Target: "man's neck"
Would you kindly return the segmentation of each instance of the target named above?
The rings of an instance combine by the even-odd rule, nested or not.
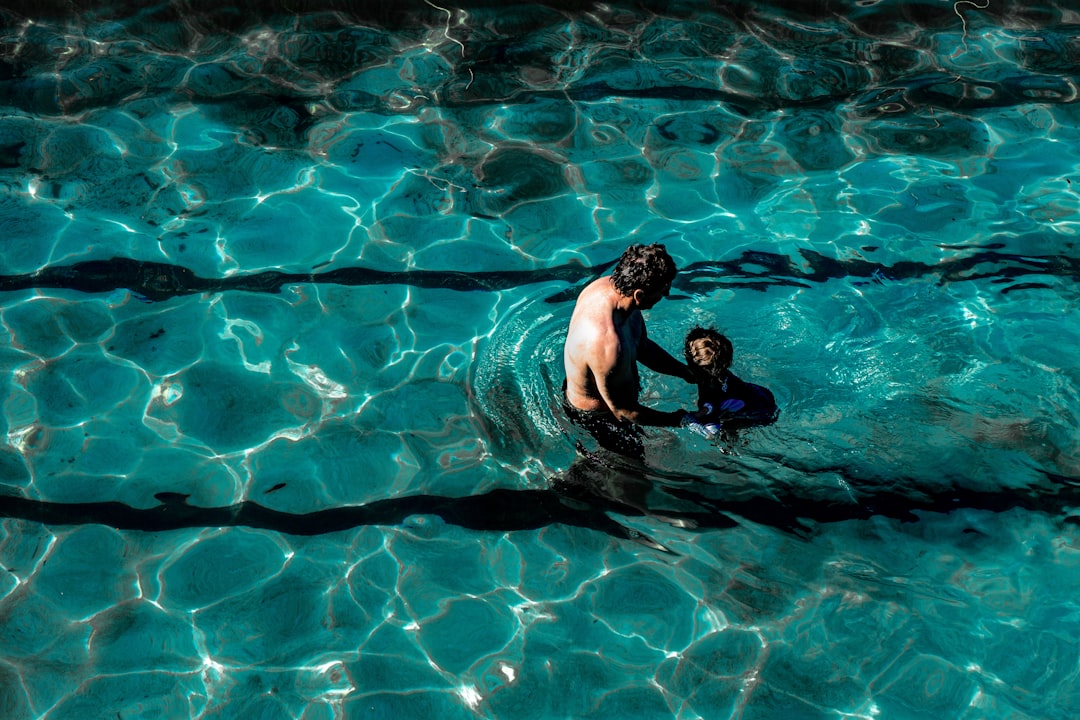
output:
[[[608,277],[608,291],[612,300],[613,309],[624,316],[628,316],[632,311],[636,309],[636,304],[633,297],[624,295],[619,292]]]

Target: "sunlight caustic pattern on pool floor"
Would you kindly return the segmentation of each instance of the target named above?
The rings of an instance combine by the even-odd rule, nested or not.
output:
[[[46,1],[0,8],[0,646],[0,716],[11,719],[477,717],[498,718],[1069,718],[1079,699],[1076,506],[1080,506],[1080,326],[1078,322],[1076,13],[1051,3],[791,2],[457,5],[409,0],[376,9],[313,3],[251,7],[194,2],[71,8]],[[782,407],[779,422],[717,443],[670,430],[650,431],[646,476],[599,472],[605,497],[567,497],[551,489],[575,467],[579,436],[558,411],[562,336],[576,293],[633,242],[664,242],[682,268],[671,297],[648,314],[650,336],[675,353],[692,324],[717,325],[733,339],[738,375],[770,387]],[[693,404],[692,389],[646,373],[644,398],[662,409]]]

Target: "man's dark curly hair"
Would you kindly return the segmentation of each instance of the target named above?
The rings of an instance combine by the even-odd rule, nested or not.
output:
[[[638,289],[648,292],[660,290],[674,279],[677,273],[676,265],[663,244],[652,244],[647,246],[642,244],[634,244],[627,248],[620,258],[612,274],[612,281],[615,288],[620,294],[629,297]]]

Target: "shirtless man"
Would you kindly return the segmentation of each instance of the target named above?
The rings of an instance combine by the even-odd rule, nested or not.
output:
[[[638,362],[654,371],[694,382],[690,369],[648,338],[641,311],[650,309],[668,294],[677,269],[663,245],[634,244],[624,252],[611,275],[594,280],[580,294],[570,321],[564,352],[566,379],[564,408],[571,420],[589,431],[604,448],[632,457],[644,457],[640,426],[675,426],[696,420],[683,409],[666,412],[643,406],[639,403],[640,385]]]

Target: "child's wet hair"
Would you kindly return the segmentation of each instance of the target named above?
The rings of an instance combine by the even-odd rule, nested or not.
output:
[[[687,334],[684,345],[684,353],[687,364],[695,374],[712,378],[721,379],[732,363],[733,355],[733,346],[728,338],[713,328],[705,328],[698,326],[691,329]]]

